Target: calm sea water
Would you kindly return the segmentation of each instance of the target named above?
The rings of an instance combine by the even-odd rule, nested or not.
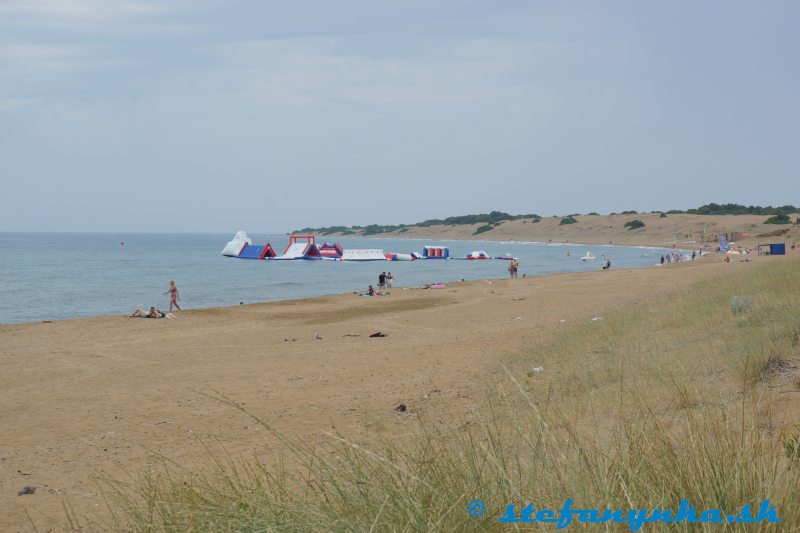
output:
[[[221,256],[220,251],[233,234],[50,234],[0,233],[0,323],[10,323],[129,313],[136,307],[168,306],[168,296],[161,296],[172,278],[180,289],[182,307],[191,308],[234,305],[366,290],[369,283],[377,286],[377,275],[384,270],[393,272],[396,287],[465,279],[469,280],[507,277],[507,261],[478,261],[436,260],[404,262],[272,261],[243,260]],[[511,254],[521,260],[519,276],[576,271],[600,270],[603,256],[611,257],[613,268],[645,267],[657,264],[664,249],[605,246],[504,242],[450,241],[337,238],[347,248],[382,248],[387,252],[421,252],[423,244],[446,244],[454,256],[463,256],[474,250],[484,250],[490,255]],[[284,235],[249,235],[258,244],[269,241],[280,254],[289,239]],[[589,250],[599,259],[593,262],[582,262],[579,258]]]

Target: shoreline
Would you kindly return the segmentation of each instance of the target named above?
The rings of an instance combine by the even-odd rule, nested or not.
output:
[[[181,312],[175,318],[179,318],[183,313],[190,311],[216,309],[229,309],[252,305],[282,302],[311,301],[322,298],[351,295],[358,291],[349,291],[321,294],[313,296],[259,301],[240,304],[218,305],[194,307]],[[126,314],[100,314],[94,315],[14,322],[0,322],[0,329],[10,326],[53,323],[57,322],[127,316]],[[494,242],[520,244],[531,244],[549,246],[584,246],[584,244],[574,243],[551,243],[532,241],[519,241],[507,240],[501,241],[453,239],[440,239],[435,242],[445,243],[450,241],[465,242],[483,242],[490,243]],[[632,249],[640,249],[649,250],[662,249],[666,251],[683,252],[691,252],[691,249],[679,248],[672,249],[660,246],[610,244],[594,244],[598,246],[609,248],[622,247]],[[475,279],[462,279],[442,280],[441,283],[448,284],[478,282],[484,280],[500,281],[508,278],[504,276],[497,277],[486,277]],[[554,272],[528,275],[525,277],[536,278],[583,272],[587,271],[573,270],[572,271]],[[623,269],[644,269],[657,268],[663,265],[654,264],[649,265],[630,267],[617,267]],[[415,290],[421,288],[418,286],[406,286],[398,285],[392,290]],[[359,237],[377,240],[383,239],[390,240],[394,237]],[[432,240],[427,238],[414,237],[407,240]],[[718,252],[706,252],[699,260],[706,256]],[[386,263],[393,263],[387,259]],[[461,260],[451,258],[448,260]]]

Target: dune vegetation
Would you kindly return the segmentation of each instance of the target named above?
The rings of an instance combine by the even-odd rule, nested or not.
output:
[[[165,461],[161,472],[141,472],[126,480],[105,481],[105,494],[117,518],[114,524],[85,524],[72,517],[71,528],[146,531],[493,531],[508,528],[497,520],[509,503],[559,509],[568,497],[581,509],[677,509],[681,500],[689,498],[698,510],[716,509],[735,514],[747,502],[757,508],[763,498],[776,505],[784,527],[800,524],[800,469],[797,394],[780,394],[800,389],[796,371],[799,335],[800,262],[787,260],[755,265],[744,273],[720,277],[578,325],[565,324],[563,333],[545,346],[523,347],[486,379],[486,396],[468,413],[422,412],[414,433],[393,438],[320,432],[315,442],[292,442],[273,431],[272,436],[282,444],[269,461],[233,459],[211,443],[204,469],[188,469]],[[267,429],[272,426],[228,397],[218,399],[230,405],[232,416],[254,417]],[[476,497],[486,502],[486,514],[476,519],[467,514],[467,504]],[[719,529],[719,524],[693,525],[696,530]],[[752,530],[754,525],[728,525],[729,530]],[[649,531],[668,527],[648,524]],[[543,529],[553,529],[553,524],[536,524]]]

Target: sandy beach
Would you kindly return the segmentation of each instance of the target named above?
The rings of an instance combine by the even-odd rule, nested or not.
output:
[[[216,437],[234,455],[268,454],[261,446],[272,441],[244,415],[208,396],[216,391],[237,400],[289,437],[308,437],[331,427],[345,435],[368,429],[390,435],[401,435],[416,413],[442,408],[464,410],[481,397],[491,376],[510,355],[551,338],[562,329],[617,308],[669,293],[715,275],[751,268],[753,262],[724,263],[714,254],[699,260],[661,268],[566,274],[509,280],[454,283],[441,290],[395,289],[386,297],[364,298],[349,294],[315,299],[185,311],[175,321],[105,317],[0,327],[0,414],[3,430],[0,441],[0,531],[29,530],[28,512],[38,526],[62,524],[65,497],[79,516],[104,516],[106,510],[95,484],[96,475],[123,477],[139,468],[158,464],[157,452],[185,465],[204,454],[204,444]],[[28,484],[37,487],[34,495],[17,496],[17,491]],[[401,402],[409,408],[405,414],[394,410]],[[387,337],[368,337],[379,330]]]
[[[656,532],[689,523],[685,531],[800,531],[800,207],[797,196],[798,76],[792,65],[800,45],[800,4],[675,2],[373,2],[209,2],[138,0],[0,0],[0,533],[457,532],[564,529]]]

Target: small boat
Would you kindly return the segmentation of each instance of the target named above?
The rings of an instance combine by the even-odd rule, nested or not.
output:
[[[589,251],[587,251],[585,255],[581,257],[581,260],[584,261],[593,261],[597,258]]]
[[[222,255],[230,257],[238,257],[245,245],[252,245],[252,239],[248,238],[245,231],[237,231],[232,240],[227,243],[221,253]]]

